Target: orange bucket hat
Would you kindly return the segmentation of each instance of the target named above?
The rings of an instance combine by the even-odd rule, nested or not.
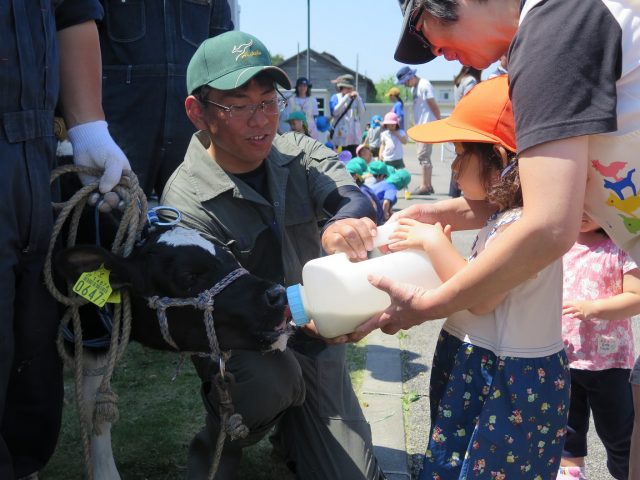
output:
[[[509,96],[508,78],[506,74],[479,83],[468,92],[460,101],[448,118],[415,126],[409,129],[407,133],[413,140],[424,143],[463,142],[496,143],[501,145],[512,152],[516,152],[515,125],[511,102]]]

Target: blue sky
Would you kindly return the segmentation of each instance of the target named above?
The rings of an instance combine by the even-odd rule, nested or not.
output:
[[[320,52],[326,51],[337,57],[341,63],[355,70],[357,62],[359,72],[369,77],[375,82],[395,73],[402,65],[393,59],[402,19],[397,0],[311,0],[311,48]],[[287,58],[296,54],[298,47],[301,51],[307,49],[307,0],[238,0],[240,7],[240,30],[250,33],[261,39],[273,54],[280,54]],[[441,57],[428,64],[417,66],[419,76],[432,80],[443,80],[452,79],[462,66],[457,62],[448,62]]]

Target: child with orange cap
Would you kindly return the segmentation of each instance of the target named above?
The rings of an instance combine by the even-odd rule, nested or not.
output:
[[[431,416],[431,433],[420,479],[549,479],[555,478],[561,459],[566,428],[569,402],[569,369],[561,335],[562,287],[562,261],[558,259],[526,282],[469,310],[457,312],[449,317],[443,326],[435,352],[430,384]],[[453,142],[457,156],[452,167],[466,199],[488,201],[495,207],[495,212],[479,232],[468,260],[462,257],[450,242],[450,226],[424,224],[409,218],[399,218],[399,225],[391,238],[397,240],[388,247],[394,251],[410,248],[421,248],[428,254],[435,270],[444,282],[457,274],[483,250],[488,249],[522,214],[522,194],[519,182],[513,116],[506,77],[499,77],[480,84],[461,100],[449,118],[418,126],[408,131],[413,139],[430,143]],[[402,304],[395,302],[389,308],[402,308]]]

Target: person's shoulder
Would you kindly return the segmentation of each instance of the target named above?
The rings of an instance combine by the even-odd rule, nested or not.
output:
[[[428,79],[424,78],[420,78],[419,83],[418,81],[418,86],[424,88],[431,88],[432,86],[431,82]]]

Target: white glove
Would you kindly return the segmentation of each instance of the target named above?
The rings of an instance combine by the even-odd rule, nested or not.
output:
[[[119,183],[123,170],[131,170],[127,157],[109,134],[106,121],[99,120],[78,125],[68,130],[68,136],[73,146],[74,158],[74,163],[78,165],[104,169],[104,173],[100,180],[99,189],[102,194],[109,192]],[[96,180],[94,176],[80,175],[80,179],[84,185]]]

